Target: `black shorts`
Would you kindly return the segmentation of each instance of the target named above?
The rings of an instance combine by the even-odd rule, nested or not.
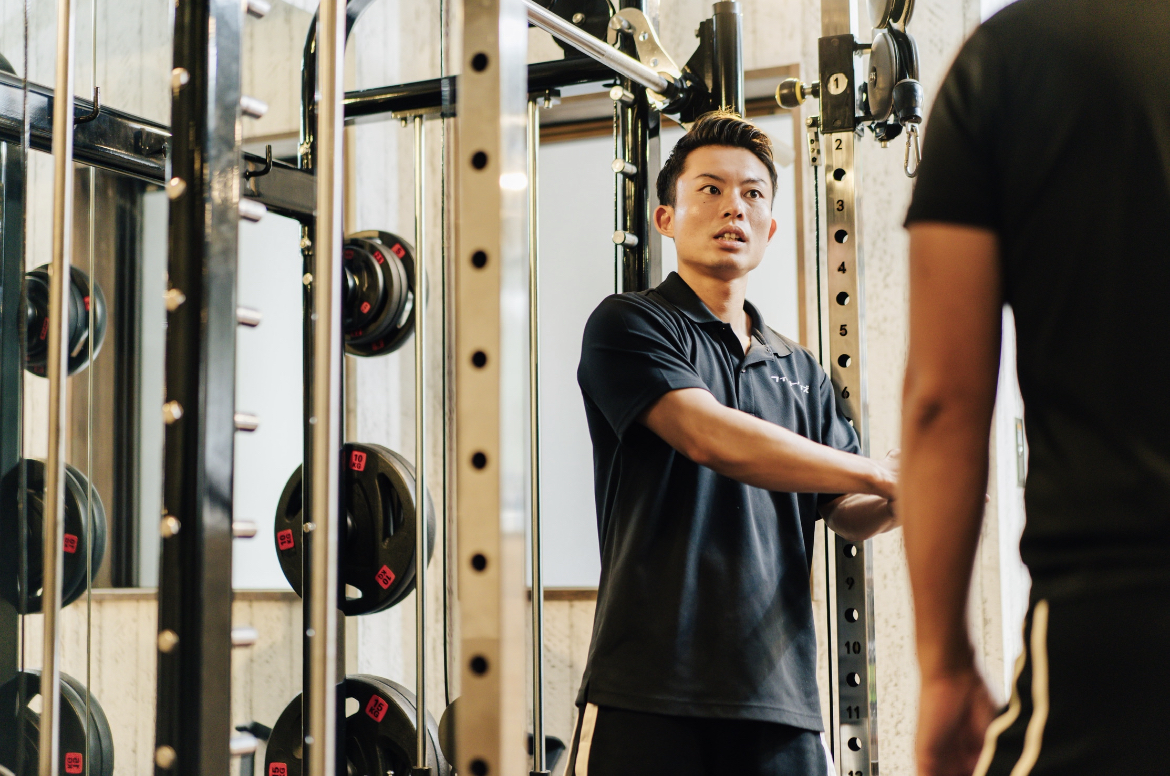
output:
[[[988,730],[986,744],[974,776],[1101,776],[1107,774],[1138,776],[1167,773],[1167,756],[1160,746],[1165,740],[1167,695],[1170,690],[1170,662],[1166,654],[1170,640],[1170,589],[1161,584],[1140,588],[1112,589],[1032,602],[1025,624],[1024,651],[1016,666],[1017,676],[1010,703]]]
[[[588,704],[579,716],[566,776],[820,776],[828,776],[829,761],[820,733],[770,722],[735,719],[713,719],[662,715]]]

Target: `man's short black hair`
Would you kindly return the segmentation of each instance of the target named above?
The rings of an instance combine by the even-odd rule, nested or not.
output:
[[[766,133],[734,112],[719,110],[706,113],[699,117],[670,153],[657,178],[657,192],[660,205],[675,206],[677,182],[685,166],[687,156],[696,149],[707,146],[723,146],[743,148],[752,152],[768,170],[772,187],[772,198],[774,198],[778,180],[772,154],[772,143]]]

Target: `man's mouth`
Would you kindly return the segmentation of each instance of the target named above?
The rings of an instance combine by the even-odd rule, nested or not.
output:
[[[739,233],[731,231],[726,231],[716,235],[716,239],[722,241],[733,242],[737,242],[741,243],[746,241]]]

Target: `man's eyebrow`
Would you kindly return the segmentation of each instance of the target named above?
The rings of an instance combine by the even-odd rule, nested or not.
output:
[[[718,175],[711,173],[699,173],[694,177],[711,179],[725,184],[726,179]],[[762,184],[766,182],[764,179],[752,177],[743,179],[740,183]]]

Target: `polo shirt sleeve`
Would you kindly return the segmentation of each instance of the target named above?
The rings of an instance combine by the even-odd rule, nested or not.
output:
[[[835,449],[859,455],[861,451],[856,431],[842,412],[836,400],[834,388],[827,374],[822,372],[822,378],[818,389],[820,418],[820,442]],[[818,505],[822,505],[837,498],[843,494],[819,494]]]
[[[585,397],[598,408],[617,436],[621,438],[632,423],[656,400],[669,391],[685,388],[709,389],[692,364],[675,327],[664,315],[659,314],[647,304],[629,295],[614,295],[603,301],[590,317],[585,328],[578,374],[578,382]]]
[[[922,137],[922,160],[905,225],[917,222],[942,222],[997,230],[1000,222],[996,142],[1003,133],[1011,131],[1001,116],[1004,99],[1002,56],[991,28],[984,24],[964,45],[940,87]]]

